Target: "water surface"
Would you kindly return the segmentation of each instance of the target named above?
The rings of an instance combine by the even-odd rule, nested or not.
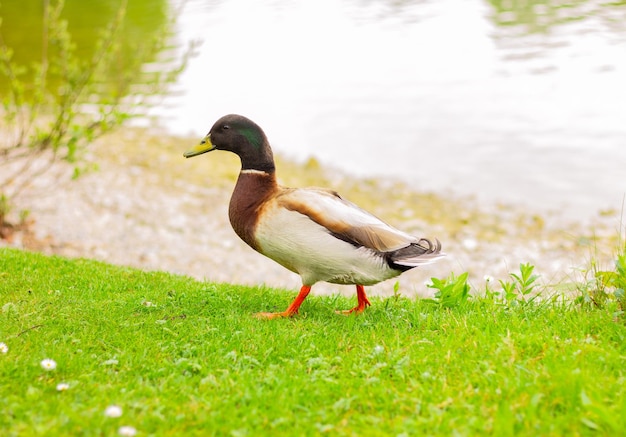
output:
[[[139,0],[130,2],[123,40],[131,53],[133,44],[170,31],[169,18],[181,10],[172,45],[182,47],[190,40],[202,40],[198,53],[173,88],[174,93],[155,109],[159,124],[175,133],[203,135],[218,117],[233,112],[249,116],[264,128],[277,152],[301,160],[314,157],[327,166],[359,175],[402,179],[417,189],[475,197],[486,205],[501,202],[524,206],[533,211],[559,210],[573,218],[587,219],[604,209],[620,209],[626,190],[626,3],[589,0],[425,0],[409,1],[325,0],[305,1],[269,0],[254,2],[242,0],[216,1],[194,0],[151,3]],[[16,45],[15,59],[28,65],[40,58],[42,3],[6,1],[1,6],[4,40]],[[89,3],[67,0],[64,13],[78,50],[88,59],[103,25],[114,16],[119,0]],[[159,69],[152,56],[146,58],[144,71]]]
[[[523,205],[534,211],[563,210],[571,217],[584,219],[603,209],[619,209],[626,190],[626,4],[608,5],[593,1],[568,2],[519,2],[468,0],[449,0],[405,2],[324,0],[320,1],[211,2],[189,0],[179,22],[180,40],[201,39],[204,44],[177,86],[182,93],[167,111],[163,123],[174,132],[203,135],[220,115],[233,112],[249,116],[263,127],[277,152],[300,159],[313,156],[324,163],[360,176],[399,177],[418,189],[449,192],[464,196],[475,196],[486,203],[501,202]]]

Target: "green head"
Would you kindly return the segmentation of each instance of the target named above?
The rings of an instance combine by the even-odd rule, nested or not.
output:
[[[266,136],[261,128],[252,121],[240,115],[230,114],[219,119],[198,146],[184,153],[185,157],[190,158],[214,150],[225,150],[235,153],[240,157],[243,169],[250,169],[268,172],[273,172],[275,168],[272,151]]]

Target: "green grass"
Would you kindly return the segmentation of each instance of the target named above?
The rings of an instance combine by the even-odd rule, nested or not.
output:
[[[610,302],[598,308],[556,302],[502,302],[488,297],[463,299],[455,306],[397,297],[371,300],[373,305],[361,316],[347,317],[333,314],[335,308],[349,308],[355,302],[339,297],[309,297],[302,306],[300,316],[286,320],[263,321],[251,317],[257,311],[283,310],[296,293],[265,288],[206,283],[164,273],[151,273],[84,260],[71,260],[0,248],[0,341],[8,345],[8,352],[0,355],[0,428],[5,436],[54,435],[117,435],[120,425],[136,427],[139,435],[319,435],[322,431],[332,435],[618,435],[626,428],[626,329],[623,317]],[[119,405],[124,411],[119,419],[104,416],[108,405]],[[44,371],[39,363],[47,357],[57,362],[56,370]],[[58,383],[69,383],[69,390],[57,391]]]

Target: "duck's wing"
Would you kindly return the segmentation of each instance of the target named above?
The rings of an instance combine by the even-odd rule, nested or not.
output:
[[[410,246],[422,247],[425,253],[431,249],[431,243],[427,240],[416,238],[387,224],[375,216],[352,203],[342,198],[336,192],[319,188],[308,188],[304,189],[285,189],[276,200],[281,207],[304,215],[319,225],[327,229],[330,234],[353,245],[365,247],[381,253],[397,252]]]

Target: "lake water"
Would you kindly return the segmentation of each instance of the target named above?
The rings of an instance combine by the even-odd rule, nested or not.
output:
[[[571,219],[585,220],[604,209],[621,209],[626,189],[626,5],[607,5],[597,1],[509,2],[472,0],[426,0],[411,2],[336,0],[251,2],[242,0],[216,1],[188,0],[178,21],[178,41],[203,40],[199,52],[175,86],[176,96],[168,98],[157,111],[164,126],[174,133],[204,135],[218,117],[231,112],[247,115],[263,127],[277,153],[301,160],[313,156],[325,164],[356,175],[400,178],[418,189],[476,197],[480,202],[523,205],[534,211],[562,211]]]

